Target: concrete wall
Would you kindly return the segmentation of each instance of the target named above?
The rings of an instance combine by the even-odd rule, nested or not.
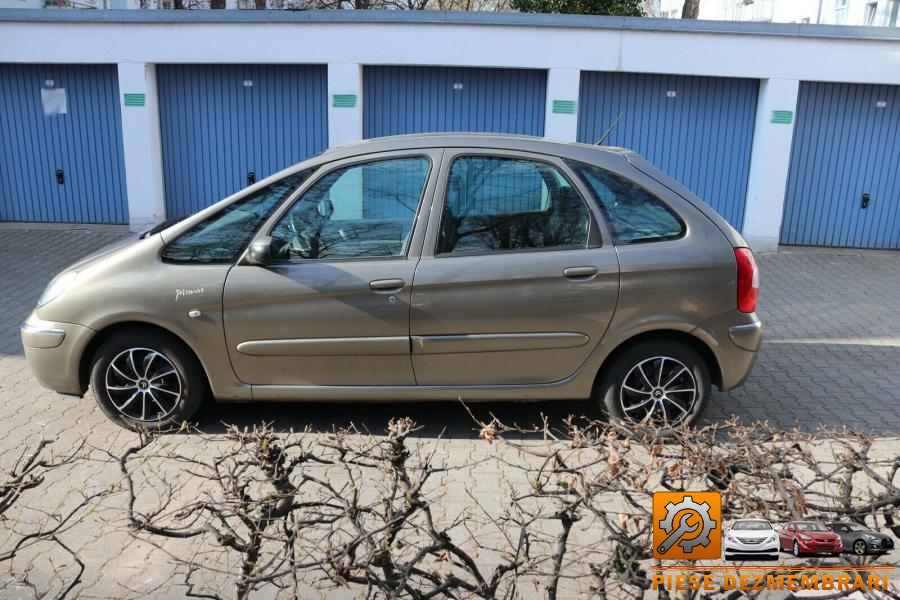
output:
[[[362,64],[475,66],[548,69],[548,86],[545,134],[550,138],[575,141],[578,115],[553,113],[549,108],[553,100],[578,98],[580,72],[585,70],[756,78],[761,80],[744,230],[756,250],[772,250],[779,237],[793,127],[772,123],[772,110],[795,110],[799,80],[900,84],[900,33],[895,29],[731,23],[543,15],[348,11],[277,12],[268,11],[0,11],[0,62],[51,63],[118,63],[121,93],[146,93],[146,106],[123,108],[127,186],[133,228],[164,218],[159,122],[154,65],[160,63],[293,63],[328,64],[328,94],[355,94],[360,100],[354,109],[329,109],[329,143],[334,146],[362,138]]]

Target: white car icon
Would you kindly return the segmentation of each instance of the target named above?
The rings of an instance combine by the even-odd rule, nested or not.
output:
[[[742,519],[734,522],[726,531],[724,537],[724,554],[725,560],[738,560],[738,557],[754,557],[777,560],[779,555],[779,544],[777,532],[769,521],[762,519]]]

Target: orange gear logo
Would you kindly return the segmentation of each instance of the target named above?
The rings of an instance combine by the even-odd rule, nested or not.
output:
[[[721,495],[716,492],[658,492],[653,494],[653,556],[658,559],[671,560],[690,560],[717,559],[721,557],[722,547],[721,525]]]

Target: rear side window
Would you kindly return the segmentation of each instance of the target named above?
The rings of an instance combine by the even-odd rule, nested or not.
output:
[[[265,221],[283,201],[287,199],[316,169],[310,168],[290,175],[248,196],[229,205],[214,215],[198,224],[164,248],[161,256],[164,261],[176,263],[196,263],[205,264],[234,262]]]
[[[442,254],[558,248],[586,248],[591,226],[589,213],[583,200],[567,179],[554,167],[542,162],[511,158],[499,158],[479,156],[466,156],[455,159],[451,166],[440,230],[437,253]]]
[[[685,227],[682,221],[668,206],[645,189],[626,178],[595,166],[575,161],[567,161],[570,167],[585,181],[599,203],[610,227],[614,242],[619,245],[662,241],[680,238],[685,234]]]

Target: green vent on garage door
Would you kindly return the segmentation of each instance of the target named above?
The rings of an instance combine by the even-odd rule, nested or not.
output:
[[[333,107],[347,108],[351,108],[356,106],[357,96],[353,94],[333,94]]]
[[[554,100],[552,104],[552,109],[553,113],[574,114],[576,109],[576,101],[572,100]]]

